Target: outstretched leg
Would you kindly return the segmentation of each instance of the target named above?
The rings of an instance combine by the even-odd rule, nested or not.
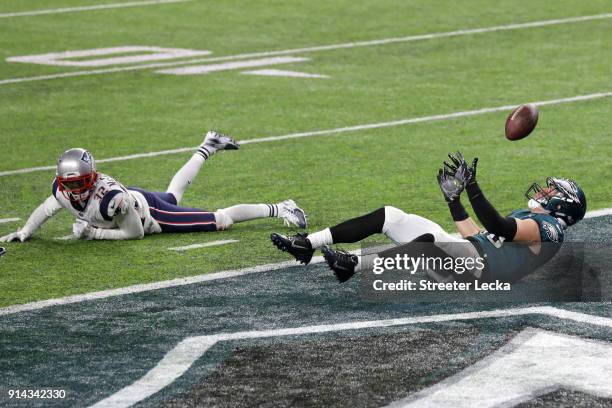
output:
[[[296,205],[294,201],[289,199],[277,204],[242,204],[219,210],[213,212],[195,208],[182,207],[175,204],[173,195],[166,193],[150,192],[132,187],[130,190],[141,194],[147,202],[150,215],[157,223],[163,232],[202,232],[224,230],[230,227],[233,223],[246,221],[261,218],[274,217],[283,219],[286,223],[290,223],[302,228],[306,227],[306,213]]]
[[[217,219],[217,229],[222,230],[229,228],[232,224],[262,218],[273,217],[283,219],[286,225],[294,225],[300,228],[305,228],[307,225],[307,218],[305,213],[293,200],[289,199],[276,204],[241,204],[218,210],[214,213]]]
[[[298,234],[294,236],[286,236],[275,233],[271,234],[271,239],[274,245],[281,250],[288,252],[294,256],[297,260],[305,264],[309,263],[314,253],[315,249],[334,243],[349,243],[361,241],[371,235],[382,232],[385,220],[385,208],[381,208],[371,213],[345,221],[337,225],[308,235],[304,234]]]
[[[180,203],[187,188],[195,179],[206,160],[218,150],[235,150],[239,148],[239,144],[230,137],[212,130],[207,133],[203,142],[189,160],[175,175],[171,181],[166,191],[175,197],[176,204]]]
[[[316,249],[321,248],[326,261],[334,271],[340,281],[348,280],[356,271],[368,267],[377,255],[373,254],[361,257],[342,251],[331,249],[328,245],[339,243],[351,243],[358,242],[374,234],[382,233],[397,243],[405,243],[417,241],[426,241],[433,242],[444,241],[451,242],[466,241],[454,237],[444,231],[437,223],[414,214],[408,214],[401,210],[391,206],[387,206],[378,209],[368,214],[345,221],[335,226],[308,235],[300,234],[290,237],[272,233],[271,240],[278,248],[291,254],[299,261],[305,264],[309,263]]]

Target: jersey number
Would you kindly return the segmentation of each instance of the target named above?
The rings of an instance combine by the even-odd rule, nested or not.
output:
[[[505,238],[489,233],[486,236],[488,240],[492,243],[495,248],[501,248],[505,240]]]

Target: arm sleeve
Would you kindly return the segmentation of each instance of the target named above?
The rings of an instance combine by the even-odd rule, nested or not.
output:
[[[117,215],[113,218],[117,221],[118,229],[110,229],[94,228],[90,237],[91,239],[106,240],[119,240],[140,239],[144,237],[144,229],[140,218],[133,205],[130,205],[124,214]]]
[[[490,203],[485,197],[477,183],[475,182],[466,186],[466,190],[471,204],[474,211],[479,220],[487,231],[498,236],[506,238],[506,240],[511,241],[517,233],[517,224],[515,219],[511,217],[502,217],[499,213]]]
[[[49,196],[43,203],[34,210],[21,230],[23,232],[28,236],[32,235],[50,218],[56,214],[62,207],[54,196]]]
[[[452,217],[455,222],[459,222],[463,221],[469,217],[465,209],[460,201],[459,197],[447,203]]]

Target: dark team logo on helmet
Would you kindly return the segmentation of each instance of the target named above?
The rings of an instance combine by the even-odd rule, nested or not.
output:
[[[87,151],[85,151],[82,156],[81,159],[83,161],[90,164],[92,163],[91,156],[89,152]]]

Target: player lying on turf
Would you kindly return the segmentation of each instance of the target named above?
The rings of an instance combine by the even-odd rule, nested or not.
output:
[[[420,242],[431,242],[451,256],[482,257],[486,259],[485,270],[473,270],[473,275],[484,280],[500,280],[508,282],[517,280],[544,264],[558,251],[560,245],[542,245],[541,243],[559,243],[563,241],[565,229],[584,218],[586,210],[586,200],[584,192],[573,180],[549,177],[545,189],[535,183],[527,190],[528,208],[514,211],[507,217],[501,216],[485,197],[476,181],[477,157],[470,167],[458,151],[457,156],[449,155],[453,163],[444,162],[444,168],[439,170],[438,181],[458,230],[463,238],[457,238],[447,233],[435,222],[414,214],[408,214],[394,207],[386,206],[366,215],[352,219],[309,235],[284,236],[276,233],[271,235],[271,240],[279,249],[290,253],[300,262],[308,265],[315,250],[320,247],[326,261],[341,282],[348,280],[356,271],[370,267],[369,262],[362,261],[361,257],[327,246],[336,243],[351,243],[360,241],[376,233],[382,233],[397,243]],[[478,226],[468,215],[460,201],[460,196],[464,188],[475,213],[486,230]],[[526,244],[522,245],[504,244],[511,241]]]
[[[225,230],[234,223],[268,217],[282,218],[285,222],[303,228],[307,226],[306,215],[291,199],[275,204],[241,204],[211,212],[204,210],[179,206],[185,190],[196,177],[205,161],[218,150],[238,150],[239,144],[229,137],[211,130],[189,161],[176,173],[165,193],[147,191],[137,188],[126,188],[111,177],[97,172],[94,160],[90,153],[82,148],[71,149],[62,154],[57,163],[57,176],[52,187],[52,195],[32,213],[25,225],[18,231],[0,238],[1,242],[24,241],[34,234],[47,220],[64,207],[77,219],[73,226],[73,233],[76,238],[95,239],[138,239],[150,234],[165,232],[201,232]]]

